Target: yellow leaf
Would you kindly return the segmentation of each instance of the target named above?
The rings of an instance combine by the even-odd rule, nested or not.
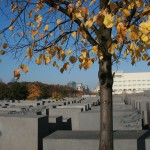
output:
[[[142,60],[147,61],[149,58],[148,54],[143,54],[142,59]]]
[[[52,36],[52,33],[49,33],[49,36]]]
[[[68,62],[64,64],[63,67],[64,70],[67,70],[69,66],[69,63]]]
[[[147,35],[143,34],[142,34],[141,38],[143,42],[148,42],[149,38]]]
[[[140,23],[139,28],[139,29],[142,33],[147,35],[148,34],[150,33],[150,18],[149,21]]]
[[[59,68],[59,66],[56,62],[55,60],[53,63],[53,67]]]
[[[19,67],[24,71],[22,72],[27,73],[29,69],[28,66],[27,66],[23,64]]]
[[[76,9],[74,13],[76,18],[80,19],[84,19],[83,18],[81,10],[77,9]]]
[[[76,6],[79,7],[82,5],[81,1],[77,1]]]
[[[7,43],[3,43],[2,45],[3,49],[6,49],[8,47]]]
[[[134,65],[136,63],[137,59],[138,58],[134,57],[133,56],[131,64]]]
[[[29,22],[28,25],[29,27],[33,27],[34,29],[34,25],[33,22]]]
[[[14,71],[14,77],[18,78],[17,79],[17,81],[20,77],[20,72],[19,74],[20,71],[17,67]]]
[[[39,37],[41,40],[44,36],[44,34],[43,33],[39,33]]]
[[[93,53],[97,53],[98,51],[98,45],[96,45],[92,47],[92,51]]]
[[[93,63],[91,59],[88,59],[87,66],[87,68],[90,68]]]
[[[130,11],[128,9],[124,9],[122,10],[122,14],[125,18],[126,17],[130,16]]]
[[[39,29],[41,27],[42,23],[41,22],[37,24],[37,29]]]
[[[106,14],[104,18],[104,23],[103,21],[104,25],[108,28],[111,28],[114,24],[114,16],[111,14]]]
[[[31,10],[28,15],[29,19],[30,17],[31,19],[32,15],[33,10]]]
[[[38,33],[38,30],[31,30],[30,33],[32,37],[32,39],[34,39],[36,34]]]
[[[82,69],[83,65],[81,64],[79,64],[80,71]]]
[[[83,29],[81,32],[83,39],[86,39],[87,37],[87,35],[85,31]]]
[[[135,4],[133,1],[132,4],[131,2],[128,6],[129,11],[130,10],[134,8]]]
[[[0,50],[0,55],[4,55],[5,53],[5,51],[4,50]]]
[[[90,18],[86,21],[85,26],[86,28],[90,28],[93,24],[93,18]]]
[[[62,20],[60,19],[59,18],[56,22],[58,25],[62,23]]]
[[[80,9],[85,16],[88,16],[89,15],[89,11],[88,8],[81,6]]]
[[[35,14],[34,19],[38,24],[41,23],[42,20],[42,16],[40,15],[36,15]]]
[[[129,46],[129,50],[133,51],[134,49],[135,51],[136,45],[135,43],[131,43]]]
[[[116,3],[110,3],[110,9],[112,10],[114,10],[119,7],[118,6]]]
[[[134,54],[137,58],[141,57],[141,54],[139,50],[137,48],[135,51],[135,54]]]
[[[70,49],[69,50],[68,48],[67,53],[69,56],[72,52],[72,50]]]
[[[88,5],[90,6],[97,1],[95,0],[91,0],[90,4]]]
[[[64,68],[61,68],[60,71],[62,74],[64,72]]]
[[[72,64],[74,64],[76,62],[76,58],[74,56],[70,56],[70,58],[69,59]]]
[[[139,45],[139,48],[140,52],[145,52],[146,51],[146,47],[142,45]]]
[[[52,60],[52,57],[50,56],[45,56],[44,59],[45,64],[49,64]]]
[[[76,38],[76,32],[74,32],[71,34],[73,38]]]
[[[26,56],[29,60],[31,58],[33,53],[33,49],[31,48],[27,48],[27,52]]]
[[[86,50],[82,50],[82,53],[81,51],[83,58],[87,58],[88,55]]]
[[[143,0],[136,0],[135,3],[137,8],[143,7],[144,5],[145,4],[141,1]]]
[[[41,65],[42,63],[42,58],[37,57],[35,60],[36,64]]]
[[[118,23],[117,28],[118,34],[123,38],[126,36],[127,32],[128,31],[123,22],[119,22],[121,23]]]
[[[126,49],[124,53],[124,58],[126,58],[129,53],[128,49]]]
[[[115,51],[116,48],[117,50],[118,46],[116,43],[112,43],[109,49],[108,50],[109,53],[113,55]]]
[[[48,31],[49,27],[48,23],[47,25],[45,25],[44,31]]]
[[[10,31],[13,31],[14,29],[13,25],[12,27],[11,25],[9,28]]]
[[[129,35],[129,39],[133,40],[134,41],[138,40],[139,36],[139,31],[135,26],[131,26],[129,30],[130,31]]]

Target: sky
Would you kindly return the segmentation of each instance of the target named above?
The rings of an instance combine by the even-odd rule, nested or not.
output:
[[[52,67],[52,65],[36,65],[34,61],[29,63],[29,72],[26,74],[25,75],[22,71],[21,73],[21,77],[19,81],[21,82],[22,81],[32,82],[37,81],[42,82],[48,84],[57,84],[66,85],[68,82],[73,81],[77,82],[78,83],[83,83],[83,85],[88,85],[91,90],[93,90],[99,82],[98,79],[98,65],[96,61],[94,64],[91,68],[86,71],[82,70],[79,69],[77,64],[74,64],[76,65],[70,67],[69,70],[65,71],[62,75],[58,69]],[[15,68],[19,68],[17,67],[20,66],[20,62],[17,61],[12,58],[11,54],[7,55],[8,54],[1,56],[0,54],[0,59],[2,59],[2,61],[0,64],[0,79],[2,79],[2,81],[6,83],[10,82],[13,77],[13,73]],[[146,65],[148,64],[147,63],[142,61],[138,63],[133,66],[131,64],[129,60],[129,62],[125,61],[121,61],[121,64],[116,66],[117,65],[113,65],[113,69],[114,71],[133,72],[148,72],[150,71],[150,67]],[[6,25],[6,21],[8,20],[4,20],[3,16],[1,16],[1,19],[3,19],[3,24],[1,21],[0,25],[0,29],[1,28]],[[1,4],[0,5],[1,7],[5,7]]]
[[[21,73],[21,77],[19,81],[25,81],[30,82],[37,81],[49,84],[57,84],[66,85],[68,82],[73,81],[77,82],[78,83],[83,83],[84,85],[88,85],[91,90],[93,90],[99,82],[98,81],[98,65],[96,61],[94,64],[91,68],[85,71],[79,69],[77,64],[76,63],[73,67],[72,65],[69,70],[64,72],[63,74],[57,69],[52,67],[52,65],[37,65],[33,62],[32,61],[29,65],[29,72],[25,74],[22,71]],[[12,57],[7,55],[2,55],[4,56],[0,56],[0,59],[2,59],[2,61],[0,65],[0,80],[1,78],[4,83],[10,82],[10,81],[13,77],[13,73],[15,68],[19,68],[17,67],[21,64],[16,60],[12,59]],[[142,61],[133,66],[129,63],[131,62],[122,61],[120,65],[113,65],[113,69],[114,71],[133,72],[148,72],[150,71],[150,67],[145,63]]]

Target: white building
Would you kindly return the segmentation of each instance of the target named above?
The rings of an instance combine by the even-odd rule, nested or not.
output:
[[[143,92],[145,90],[150,90],[150,72],[141,72],[131,73],[115,72],[113,87],[113,93],[116,94],[120,94],[124,92],[129,93],[134,93]],[[97,92],[99,90],[97,86],[96,88]]]
[[[83,84],[81,83],[76,83],[76,90],[81,91],[83,91]]]

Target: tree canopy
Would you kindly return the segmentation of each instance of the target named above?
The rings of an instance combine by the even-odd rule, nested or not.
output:
[[[99,71],[98,75],[100,83],[100,94],[101,106],[100,113],[101,117],[100,138],[100,146],[99,150],[113,150],[113,132],[112,109],[112,87],[113,83],[112,66],[113,62],[118,62],[122,58],[131,60],[131,64],[133,65],[138,61],[147,61],[148,65],[150,64],[149,58],[150,40],[150,5],[149,0],[89,0],[13,0],[7,0],[3,1],[1,0],[0,12],[1,18],[5,19],[5,23],[0,26],[1,46],[0,54],[3,55],[10,52],[17,59],[22,56],[21,64],[14,71],[14,75],[18,80],[20,77],[20,70],[27,74],[29,68],[26,61],[36,60],[35,61],[37,65],[45,64],[52,64],[53,67],[59,68],[61,73],[62,73],[68,69],[70,65],[78,64],[79,68],[87,70],[96,60],[99,64]]]
[[[93,0],[89,1],[85,0],[52,0],[54,1],[46,0],[24,0],[26,1],[17,0],[3,1],[1,0],[1,5],[0,14],[3,19],[5,19],[4,24],[0,26],[1,46],[0,54],[3,55],[6,53],[11,52],[16,58],[20,57],[29,60],[34,59],[37,64],[52,64],[52,66],[60,69],[61,73],[68,69],[70,65],[76,63],[77,59],[80,70],[82,68],[86,69],[90,68],[93,63],[98,60],[102,60],[105,54],[112,55],[113,57],[113,61],[119,62],[119,58],[131,58],[131,63],[134,64],[140,60],[148,61],[148,65],[150,64],[149,60],[150,36],[149,37],[150,29],[150,6],[149,1],[135,0],[131,0],[127,1],[123,0],[114,1],[114,0],[99,1]],[[20,70],[26,73],[29,69],[29,68],[25,59],[16,70],[15,68],[14,76],[18,78],[20,77]],[[110,34],[109,29],[111,31],[111,36]],[[105,30],[106,27],[108,30]]]

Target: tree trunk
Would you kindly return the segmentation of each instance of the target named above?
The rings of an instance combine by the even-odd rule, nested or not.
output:
[[[100,85],[100,121],[100,143],[99,150],[113,150],[113,120],[112,103],[112,88],[113,82],[112,69],[111,56],[109,55],[104,55],[104,56],[103,60],[100,61],[99,66],[99,74],[98,74]]]

